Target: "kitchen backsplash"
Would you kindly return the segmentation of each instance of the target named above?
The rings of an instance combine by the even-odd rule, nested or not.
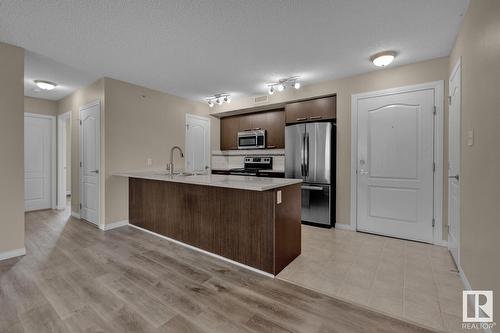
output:
[[[273,156],[273,170],[284,171],[284,149],[266,149],[264,150],[236,150],[216,151],[212,151],[212,169],[217,170],[225,170],[235,168],[242,168],[244,163],[243,160],[245,156]]]

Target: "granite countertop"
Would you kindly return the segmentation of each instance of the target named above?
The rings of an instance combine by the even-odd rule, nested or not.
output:
[[[299,179],[281,178],[268,178],[245,176],[221,175],[215,175],[211,174],[207,175],[192,175],[188,176],[182,175],[167,175],[165,171],[132,171],[130,172],[122,172],[114,174],[114,176],[145,179],[190,184],[229,188],[238,189],[257,191],[264,191],[300,183],[303,181]]]

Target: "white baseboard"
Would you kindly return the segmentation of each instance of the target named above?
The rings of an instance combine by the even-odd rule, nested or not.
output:
[[[4,260],[16,257],[25,255],[26,254],[26,250],[23,246],[23,248],[16,249],[8,251],[2,252],[0,254],[0,260]]]
[[[257,269],[235,261],[207,251],[201,249],[187,244],[171,238],[167,237],[131,224],[129,226],[158,237],[172,242],[185,247],[205,254],[216,258],[230,263],[244,268],[260,274],[269,277],[274,278],[275,276],[267,272]]]
[[[465,290],[472,290],[472,288],[469,281],[468,280],[463,270],[459,265],[458,267],[457,267],[459,271],[459,275],[464,286]]]
[[[342,230],[355,231],[355,228],[350,224],[342,224],[336,223],[335,226],[336,229]]]
[[[459,275],[463,284],[464,288],[464,290],[473,290],[470,283],[465,274],[461,266],[458,266]],[[483,328],[483,331],[486,333],[492,333],[492,330],[489,328]]]
[[[80,219],[80,214],[73,211],[71,212],[71,216],[77,219]]]
[[[444,247],[448,247],[448,242],[444,240],[441,240],[439,241],[434,242],[433,246],[434,245],[442,246]]]
[[[119,221],[107,224],[102,225],[99,225],[99,229],[106,231],[121,227],[127,225],[129,225],[129,220],[121,220],[123,221]]]

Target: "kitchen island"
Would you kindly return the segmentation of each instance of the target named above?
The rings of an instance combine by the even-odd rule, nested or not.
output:
[[[129,223],[133,226],[138,227],[260,271],[276,275],[301,253],[301,180],[293,179],[264,178],[226,175],[168,175],[164,173],[146,172],[128,172],[115,175],[129,178]]]

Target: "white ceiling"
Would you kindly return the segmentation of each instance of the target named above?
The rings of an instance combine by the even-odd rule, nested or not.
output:
[[[0,41],[20,46],[32,51],[26,55],[26,79],[52,79],[61,85],[60,95],[54,92],[48,97],[56,99],[99,77],[107,76],[197,100],[215,93],[228,92],[237,95],[261,94],[266,92],[266,83],[288,76],[299,75],[306,84],[367,72],[375,69],[368,59],[374,53],[385,50],[394,50],[399,53],[394,66],[449,55],[469,0],[295,0],[267,1],[261,0],[243,1],[217,0],[123,1],[119,0],[99,1],[38,1],[0,0]],[[32,88],[27,86],[27,93],[32,94]]]
[[[89,85],[100,77],[99,75],[92,75],[55,61],[47,57],[27,51],[25,55],[24,93],[27,96],[54,100],[58,100],[68,95],[79,88]],[[56,89],[49,91],[41,91],[34,83],[35,79],[40,79],[58,83]]]

